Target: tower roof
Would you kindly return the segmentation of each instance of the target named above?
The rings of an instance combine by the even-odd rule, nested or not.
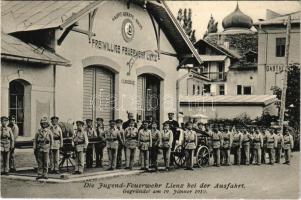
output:
[[[222,22],[222,25],[225,30],[228,29],[234,28],[250,29],[253,25],[253,20],[247,15],[242,12],[239,8],[238,3],[237,4],[236,9],[231,13],[224,18]]]

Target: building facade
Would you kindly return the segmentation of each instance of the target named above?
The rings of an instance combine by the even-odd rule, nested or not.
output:
[[[177,92],[176,85],[177,69],[183,65],[200,60],[196,51],[165,3],[138,1],[96,1],[88,2],[84,1],[52,2],[39,3],[29,2],[24,6],[19,2],[5,2],[4,7],[12,12],[5,13],[3,17],[8,19],[13,15],[22,16],[22,9],[33,9],[35,14],[18,18],[14,21],[3,25],[5,32],[23,41],[29,42],[41,47],[50,49],[60,56],[70,60],[70,68],[56,67],[55,71],[50,67],[45,67],[44,71],[25,69],[23,74],[32,79],[38,79],[34,84],[38,87],[45,87],[50,94],[49,99],[47,93],[38,96],[30,95],[37,103],[32,109],[38,114],[31,116],[27,123],[35,123],[28,131],[27,135],[33,134],[38,126],[38,122],[41,116],[51,117],[53,115],[59,116],[61,121],[84,120],[88,118],[94,120],[98,117],[103,118],[106,126],[110,119],[120,118],[126,120],[129,112],[134,113],[135,118],[143,120],[151,117],[161,123],[166,120],[168,112],[177,112]],[[7,113],[9,105],[4,96],[2,102],[2,113]],[[56,13],[51,11],[56,7]],[[52,15],[51,18],[44,17]]]
[[[289,50],[289,65],[300,65],[300,12],[291,13],[286,15],[270,15],[270,11],[267,10],[267,19],[255,23],[255,27],[257,28],[258,32],[258,75],[258,85],[262,85],[260,89],[261,94],[273,94],[273,88],[275,87],[282,88],[282,83],[283,71],[285,63],[285,54],[286,32],[286,22],[289,15],[291,18],[290,45]]]

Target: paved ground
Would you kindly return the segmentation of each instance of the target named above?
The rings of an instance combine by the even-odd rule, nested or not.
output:
[[[299,164],[299,152],[294,152],[291,165],[287,165],[277,164],[273,166],[268,165],[256,166],[250,166],[211,167],[187,171],[180,169],[167,172],[147,173],[102,179],[94,179],[90,181],[86,181],[71,183],[56,183],[56,184],[33,181],[13,180],[3,177],[1,179],[1,197],[31,197],[40,198],[45,197],[52,198],[56,197],[89,198],[254,198],[276,198],[281,199],[285,198],[294,199],[298,198],[299,178],[300,167]],[[223,184],[224,188],[215,188],[216,184]],[[192,185],[196,184],[196,188],[187,187],[188,183]],[[154,188],[148,188],[151,186],[145,183],[153,183]],[[170,183],[175,184],[176,189],[171,187]],[[135,184],[142,184],[138,189]],[[203,186],[211,184],[207,189]]]

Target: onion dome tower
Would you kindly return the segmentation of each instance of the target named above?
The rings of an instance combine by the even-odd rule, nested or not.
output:
[[[239,8],[238,3],[237,4],[236,9],[231,13],[223,19],[222,23],[223,29],[224,27],[224,32],[233,31],[249,32],[252,30],[250,30],[253,25],[253,20],[247,15],[242,12]]]

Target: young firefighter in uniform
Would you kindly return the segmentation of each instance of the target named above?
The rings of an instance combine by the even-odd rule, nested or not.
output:
[[[197,140],[198,140],[196,132],[193,130],[192,129],[193,125],[191,122],[187,122],[186,125],[186,129],[184,132],[184,139],[185,145],[184,143],[185,148],[186,166],[185,170],[193,170],[193,160],[194,150],[196,149],[197,145]]]
[[[286,161],[282,164],[287,164],[289,165],[290,163],[291,151],[293,148],[294,144],[292,135],[290,134],[288,129],[285,125],[283,128],[284,135],[283,136],[283,141],[284,147],[283,145],[285,160]]]
[[[84,153],[85,153],[89,142],[88,139],[87,134],[84,129],[83,126],[84,126],[84,122],[82,121],[76,121],[76,124],[77,128],[75,131],[73,138],[73,142],[75,147],[76,159],[75,171],[74,174],[82,174],[84,170]]]
[[[254,148],[253,141],[254,140],[251,140],[250,143],[250,158],[249,163],[252,164],[254,159],[254,150],[253,146]],[[252,137],[253,139],[253,137],[255,133],[254,132],[254,128],[250,127],[248,130],[248,131]]]
[[[156,172],[158,169],[158,165],[157,161],[158,157],[159,149],[158,149],[161,144],[161,136],[160,132],[157,128],[157,122],[153,121],[151,125],[151,129],[152,143],[150,150],[150,159],[151,163],[150,163],[152,168],[156,168],[155,169]]]
[[[228,127],[228,130],[224,130],[223,133],[223,143],[222,150],[223,160],[221,160],[221,163],[226,166],[229,166],[230,164],[230,152],[233,140],[233,136],[231,131],[229,130],[230,128]]]
[[[260,133],[259,129],[256,129],[254,134],[253,137],[253,150],[254,160],[253,158],[254,164],[259,165],[261,164],[261,155],[263,144],[263,138],[261,133]]]
[[[124,144],[125,140],[124,131],[122,128],[122,123],[124,122],[120,119],[117,119],[116,122],[116,128],[119,130],[120,134],[120,140],[117,142],[119,142],[118,146],[117,157],[117,167],[115,168],[120,169],[121,169],[122,165],[122,152],[124,149]]]
[[[241,161],[241,156],[242,140],[242,133],[234,127],[232,128],[233,136],[233,140],[232,147],[234,154],[234,165],[240,165]]]
[[[51,150],[52,154],[51,159],[52,165],[51,163],[52,168],[51,170],[52,173],[59,174],[59,164],[60,148],[64,147],[63,146],[63,138],[62,131],[58,123],[59,118],[55,116],[54,115],[51,119],[52,126],[50,128],[52,134],[53,140],[52,148]]]
[[[263,140],[262,154],[261,157],[261,163],[264,164],[266,163],[266,159],[267,145],[267,137],[266,133],[265,128],[262,128],[261,131],[262,136]]]
[[[140,150],[141,154],[141,169],[144,170],[148,171],[149,169],[149,149],[152,145],[152,139],[151,130],[148,129],[149,124],[148,121],[143,121],[142,125],[142,129],[140,129],[138,136],[138,146]]]
[[[162,142],[161,147],[163,151],[163,155],[165,167],[165,170],[168,171],[170,167],[170,160],[171,150],[173,142],[173,133],[170,129],[170,123],[166,122],[164,123],[163,124],[163,130],[161,132],[161,136]]]
[[[247,165],[249,165],[250,161],[250,146],[252,139],[253,139],[251,134],[245,129],[247,128],[243,128],[242,133],[243,133],[242,136],[242,153],[243,151],[242,156],[242,164]]]
[[[17,139],[19,135],[19,129],[17,123],[16,125],[16,120],[14,116],[10,116],[9,119],[9,125],[8,125],[11,129],[14,136],[14,141],[16,142]],[[15,159],[15,153],[14,155],[15,148],[12,148],[10,154],[10,159],[9,164],[10,168],[10,172],[16,172]]]
[[[112,170],[116,169],[117,155],[119,141],[121,140],[120,131],[115,127],[116,123],[114,120],[110,120],[109,123],[109,129],[105,131],[106,144],[108,153],[109,161],[109,166],[108,170]]]
[[[52,134],[49,128],[50,125],[46,117],[43,117],[40,122],[41,127],[36,134],[35,137],[33,145],[34,150],[37,152],[38,170],[38,175],[37,179],[39,179],[43,178],[47,179],[49,160],[49,154],[53,144],[53,139]]]
[[[90,140],[97,137],[96,131],[94,130],[93,125],[93,120],[91,119],[86,119],[86,126],[85,131],[87,134],[88,139]],[[88,168],[92,168],[93,164],[93,149],[94,145],[93,143],[89,143],[87,147],[86,154],[86,167]]]
[[[282,149],[284,144],[283,143],[283,134],[282,136],[280,127],[276,127],[274,130],[277,137],[277,146],[275,150],[275,162],[279,164],[281,159]]]
[[[97,137],[99,140],[95,145],[96,164],[96,167],[103,167],[102,158],[103,160],[103,152],[106,145],[104,130],[103,118],[97,118],[96,121],[96,131]]]
[[[176,141],[179,140],[180,135],[178,131],[177,130],[179,127],[179,123],[175,120],[174,119],[174,113],[170,112],[169,114],[168,112],[168,120],[165,122],[168,122],[170,125],[170,130],[172,131],[173,135],[173,141],[172,145],[171,150],[174,150],[176,145]],[[170,161],[170,165],[173,166],[174,164],[174,157],[172,156]]]
[[[212,144],[213,154],[214,162],[213,166],[221,167],[220,166],[220,147],[223,146],[223,138],[220,132],[219,132],[217,127],[216,127],[211,131],[207,134],[212,138]]]
[[[8,127],[8,119],[6,116],[2,116],[1,119],[1,160],[3,172],[0,173],[7,176],[9,173],[9,165],[10,153],[11,151],[14,147],[14,136],[10,127]]]
[[[275,160],[275,149],[277,146],[277,140],[276,135],[274,135],[272,130],[270,129],[269,131],[267,128],[266,132],[267,142],[267,152],[269,156],[269,162],[270,160],[269,164],[272,165],[274,164]]]
[[[134,163],[135,156],[136,150],[138,143],[138,129],[133,126],[135,126],[135,122],[134,119],[133,119],[129,121],[129,125],[125,130],[125,138],[126,156],[126,168],[124,169],[128,169],[132,170]]]

